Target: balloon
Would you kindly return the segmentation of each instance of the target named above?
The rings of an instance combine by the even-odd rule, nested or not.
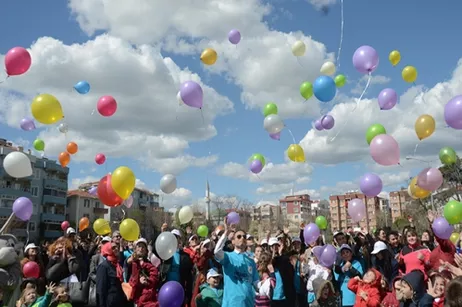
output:
[[[331,76],[329,75],[334,75],[336,71],[335,64],[329,61],[323,64],[320,69],[320,73],[326,75]]]
[[[33,204],[32,202],[29,198],[25,197],[18,197],[14,202],[12,208],[12,210],[16,217],[23,221],[27,221],[31,218],[33,211]]]
[[[112,188],[117,195],[124,200],[128,198],[132,193],[135,187],[136,183],[136,179],[135,175],[131,169],[125,166],[121,166],[112,172],[111,183]]]
[[[417,177],[417,184],[419,187],[428,191],[434,191],[438,189],[443,183],[443,176],[439,169],[437,168],[426,168],[420,172]]]
[[[33,145],[34,149],[38,151],[44,151],[45,147],[45,143],[44,141],[40,139],[36,139],[35,141],[34,139]]]
[[[107,176],[102,177],[98,184],[97,191],[98,198],[100,199],[102,203],[106,205],[106,206],[113,207],[120,205],[123,201],[121,197],[116,194],[112,187],[111,180],[112,179],[110,174],[106,175]]]
[[[352,61],[355,68],[358,72],[365,74],[371,73],[375,71],[379,64],[379,56],[377,52],[374,48],[370,46],[365,45],[358,48],[354,53]]]
[[[462,220],[462,203],[455,200],[449,200],[444,207],[443,214],[444,218],[452,225],[460,223]]]
[[[68,143],[66,148],[68,153],[70,154],[74,154],[78,152],[78,145],[74,142],[70,142]]]
[[[382,191],[383,185],[381,178],[377,175],[372,173],[367,173],[361,177],[360,182],[360,189],[363,194],[369,197],[374,197],[378,195]]]
[[[435,121],[433,117],[429,115],[422,115],[416,120],[415,125],[415,131],[420,141],[432,135],[435,130],[436,126],[436,125]]]
[[[410,186],[411,195],[418,199],[423,199],[429,196],[430,196],[431,192],[424,189],[423,189],[417,185],[417,176],[411,180],[409,187]]]
[[[95,157],[95,162],[99,165],[101,165],[105,163],[106,159],[105,155],[101,153],[98,153]]]
[[[91,187],[88,191],[89,194],[95,196],[97,195],[97,190],[98,190],[97,186],[92,186],[94,187]]]
[[[240,32],[236,29],[232,29],[228,34],[228,38],[229,42],[235,45],[236,45],[240,42],[241,38],[241,36]]]
[[[312,97],[313,93],[313,85],[309,82],[303,82],[300,87],[300,93],[302,97],[306,100],[307,100]]]
[[[68,130],[68,125],[65,123],[60,123],[58,127],[58,129],[60,133],[64,133],[64,134],[68,132],[69,128]]]
[[[38,264],[34,261],[29,261],[25,263],[22,269],[23,275],[26,278],[34,278],[36,279],[40,277],[40,268]]]
[[[189,206],[183,206],[180,210],[178,214],[178,217],[181,225],[189,223],[193,218],[193,211],[191,207]]]
[[[334,127],[335,123],[335,122],[334,118],[330,115],[324,115],[321,120],[321,124],[323,128],[323,129],[328,130],[332,129]]]
[[[397,94],[394,90],[390,88],[387,88],[382,90],[379,94],[378,99],[378,103],[381,110],[389,110],[393,108],[397,103],[398,99],[398,95]]]
[[[133,202],[134,200],[132,195],[130,195],[128,199],[127,197],[126,201],[125,199],[123,203],[127,208],[131,208],[133,204]]]
[[[208,235],[208,231],[209,233],[208,227],[205,225],[200,225],[197,230],[197,234],[201,237],[206,238]]]
[[[263,168],[263,166],[260,160],[253,160],[250,164],[249,168],[252,173],[257,174],[261,172]]]
[[[97,109],[100,114],[105,117],[109,117],[113,115],[117,110],[117,103],[115,99],[111,96],[103,96],[98,100],[97,105]]]
[[[259,160],[262,164],[264,167],[266,163],[266,161],[263,155],[259,153],[256,153],[252,155],[249,160],[250,162],[254,160]]]
[[[397,50],[393,50],[389,55],[389,60],[392,65],[395,66],[400,62],[401,58],[400,52]]]
[[[380,165],[387,166],[399,164],[400,158],[400,151],[399,146],[395,139],[391,136],[385,134],[381,134],[374,137],[371,142],[370,147],[370,153],[374,161]]]
[[[342,74],[337,75],[334,79],[334,81],[337,87],[339,88],[343,87],[346,83],[346,76]]]
[[[451,165],[456,163],[458,158],[456,152],[450,147],[445,147],[441,149],[439,153],[439,158],[441,162],[445,165]]]
[[[462,128],[462,95],[459,95],[454,97],[445,105],[444,112],[444,116],[446,124],[450,127],[454,129],[461,130]]]
[[[59,121],[64,117],[62,108],[60,103],[57,98],[49,94],[40,94],[33,99],[31,106],[31,111],[34,118],[39,122],[43,124],[53,124]]]
[[[322,125],[322,117],[321,119],[317,119],[314,124],[315,129],[319,131],[325,130],[324,129]]]
[[[305,244],[313,244],[317,240],[321,233],[319,227],[314,223],[308,223],[310,224],[306,225],[303,232]]]
[[[352,221],[355,222],[359,222],[364,218],[366,217],[366,207],[364,203],[361,199],[355,198],[348,202],[348,213],[350,216]]]
[[[453,232],[450,237],[449,240],[454,244],[456,244],[459,239],[460,236],[459,233],[455,232]]]
[[[179,90],[177,94],[177,99],[178,103],[180,106],[184,104],[184,102],[181,97],[181,93]]]
[[[315,81],[313,85],[314,94],[317,99],[322,102],[327,102],[331,101],[335,97],[337,89],[334,81],[331,77],[327,76],[319,76]]]
[[[140,233],[140,229],[138,224],[135,220],[128,218],[129,219],[124,219],[120,224],[119,228],[120,234],[123,239],[127,241],[136,241],[139,237]]]
[[[303,148],[298,144],[291,144],[287,150],[287,154],[290,160],[294,162],[305,162],[305,156]]]
[[[269,115],[276,114],[274,115],[278,114],[278,108],[276,104],[272,103],[267,103],[264,108],[263,110],[263,114],[265,117]]]
[[[409,196],[413,199],[419,199],[413,195],[411,190],[411,186],[409,184],[407,191]]]
[[[281,134],[279,131],[278,133],[270,134],[269,135],[271,139],[276,140],[280,140],[280,134]]]
[[[93,224],[93,229],[97,235],[105,235],[110,233],[111,232],[111,228],[110,227],[109,222],[101,218],[100,218],[96,220],[95,221]]]
[[[337,253],[336,248],[330,244],[328,244],[321,247],[320,257],[318,259],[320,264],[325,267],[328,268],[332,266],[335,262],[336,261]]]
[[[166,260],[170,259],[176,252],[178,248],[178,243],[177,239],[173,233],[169,232],[163,232],[161,233],[160,233],[156,240],[155,245],[155,249],[158,255],[161,259]]]
[[[386,131],[384,127],[380,124],[372,124],[368,129],[366,133],[366,140],[369,145],[370,145],[371,142],[377,135],[386,134]]]
[[[90,90],[90,84],[86,81],[79,81],[74,85],[74,89],[80,94],[87,94]]]
[[[173,193],[176,190],[177,186],[177,181],[175,176],[171,174],[167,174],[163,176],[160,181],[160,188],[164,193],[169,194]]]
[[[402,71],[402,77],[405,82],[412,83],[416,81],[417,77],[417,71],[415,67],[411,66],[406,66]]]
[[[292,52],[294,56],[299,57],[303,56],[305,54],[306,50],[306,46],[304,42],[300,40],[297,40],[292,46]]]
[[[61,152],[58,157],[59,162],[62,167],[66,167],[70,162],[71,158],[68,152]]]
[[[88,218],[86,217],[82,217],[79,221],[79,232],[81,232],[86,229],[90,226],[90,222]]]
[[[318,216],[315,221],[316,225],[320,228],[319,229],[323,230],[327,229],[327,219],[323,216]]]
[[[227,223],[230,225],[235,225],[239,224],[240,220],[240,218],[239,214],[233,211],[231,212],[229,212],[227,216]]]
[[[437,217],[433,222],[432,225],[432,229],[434,233],[438,238],[446,240],[449,239],[454,229],[454,227],[448,223],[448,222],[445,218],[441,217]]]
[[[185,293],[183,286],[179,283],[175,281],[167,281],[161,288],[159,292],[158,298],[159,306],[162,307],[181,307],[184,301]]]
[[[27,155],[22,152],[14,151],[7,154],[3,161],[3,167],[7,174],[15,178],[22,178],[32,176],[33,172],[30,160]]]
[[[217,59],[218,56],[216,51],[215,50],[211,48],[207,48],[201,53],[200,60],[206,65],[212,65],[216,63]]]
[[[61,228],[64,232],[70,227],[70,223],[67,221],[63,221],[61,224]]]
[[[32,61],[30,53],[24,48],[20,47],[14,47],[7,52],[4,59],[5,69],[8,76],[14,76],[23,74],[28,71],[31,65]]]
[[[160,266],[161,262],[161,260],[153,253],[152,253],[150,261],[151,261],[151,265],[152,263],[157,269]]]
[[[20,126],[22,130],[27,131],[31,131],[36,129],[35,123],[34,123],[33,119],[29,118],[23,118],[20,123]]]
[[[272,134],[276,133],[281,132],[284,127],[284,123],[283,122],[277,114],[272,114],[267,116],[266,116],[264,120],[264,129],[269,132],[268,133]]]
[[[202,108],[203,104],[203,91],[200,85],[197,83],[193,81],[187,81],[181,84],[180,95],[183,102],[187,105],[191,107],[198,108]]]

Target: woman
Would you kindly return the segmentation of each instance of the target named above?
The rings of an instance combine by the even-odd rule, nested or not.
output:
[[[426,280],[426,269],[429,268],[430,262],[430,250],[424,246],[420,243],[418,238],[417,233],[414,229],[410,228],[406,234],[405,240],[406,245],[402,248],[399,259],[399,264],[403,273],[407,274],[414,270],[420,270],[424,275]]]
[[[26,245],[24,253],[24,257],[21,261],[21,268],[23,268],[26,263],[30,261],[32,261],[36,262],[39,266],[40,271],[38,280],[37,281],[37,290],[38,294],[43,295],[45,294],[45,268],[43,264],[43,262],[39,249],[40,248],[33,243]]]
[[[421,241],[423,246],[427,247],[430,251],[433,251],[435,248],[434,237],[431,231],[427,230],[426,230],[422,233],[421,237]]]
[[[193,292],[192,297],[195,298],[200,292],[200,286],[207,281],[206,275],[208,271],[216,266],[214,262],[214,256],[210,249],[210,240],[207,239],[201,243],[199,251],[195,253],[193,260],[197,268],[197,272],[193,288]],[[191,306],[194,307],[196,306],[196,300],[192,298],[191,302]]]
[[[349,280],[357,276],[362,277],[363,273],[363,269],[361,263],[357,260],[353,258],[353,253],[351,248],[348,244],[343,244],[340,248],[340,252],[342,260],[340,264],[335,265],[334,274],[340,289],[341,295],[342,295],[341,300],[343,307],[354,306],[355,302],[355,294],[351,291],[347,287]]]
[[[387,284],[391,287],[393,283],[392,283],[395,278],[399,272],[399,266],[397,261],[390,252],[388,247],[385,243],[381,241],[377,241],[374,245],[374,249],[371,253],[374,258],[374,268],[378,270],[382,275],[384,280],[386,280]]]
[[[53,244],[49,246],[49,261],[46,270],[46,278],[49,282],[53,282],[58,284],[62,282],[65,283],[78,281],[74,274],[79,273],[79,263],[77,259],[73,254],[72,243],[69,239],[64,237],[59,237]]]

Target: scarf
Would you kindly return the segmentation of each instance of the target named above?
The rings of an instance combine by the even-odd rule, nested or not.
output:
[[[101,253],[104,258],[116,268],[117,276],[122,282],[123,279],[123,270],[118,261],[117,257],[114,252],[112,248],[112,243],[109,242],[104,244],[101,248]]]

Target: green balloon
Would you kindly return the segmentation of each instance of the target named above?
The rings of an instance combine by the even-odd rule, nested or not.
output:
[[[334,79],[334,81],[337,87],[339,88],[343,87],[346,83],[346,76],[342,74],[337,75]]]
[[[35,150],[39,151],[43,151],[45,147],[45,145],[44,141],[40,139],[36,139],[33,143],[33,146]]]
[[[253,154],[249,160],[250,162],[255,160],[259,160],[262,164],[264,167],[265,165],[265,159],[263,155],[258,153],[254,153],[256,154]]]
[[[263,111],[263,113],[265,117],[272,114],[277,114],[278,112],[278,108],[276,104],[274,103],[267,103],[264,108]]]
[[[308,100],[311,96],[312,98],[313,92],[313,87],[311,83],[309,82],[305,82],[301,84],[300,89],[300,93],[302,97],[306,100]]]
[[[315,221],[315,224],[320,228],[318,229],[325,230],[327,227],[327,219],[323,216],[318,216]]]
[[[450,147],[445,147],[441,149],[439,153],[439,158],[441,162],[445,165],[451,165],[456,163],[457,161],[457,155],[455,151]]]
[[[366,140],[369,145],[375,136],[383,134],[386,134],[386,129],[380,124],[372,124],[368,129],[366,133]]]
[[[209,233],[208,227],[205,225],[200,225],[197,230],[197,234],[201,237],[207,237],[208,235],[208,231]]]
[[[453,225],[456,224],[460,223],[462,220],[462,203],[455,200],[451,200],[447,202],[448,203],[444,206],[444,210],[443,214],[444,218],[448,221],[448,223]]]

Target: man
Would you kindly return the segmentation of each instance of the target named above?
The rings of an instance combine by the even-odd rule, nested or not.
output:
[[[247,244],[246,254],[249,258],[253,259],[254,258],[255,246],[254,238],[252,235],[248,234],[247,234],[246,238]]]
[[[284,253],[284,241],[274,237],[269,239],[269,244],[273,257],[272,264],[274,268],[274,273],[276,281],[276,285],[273,292],[271,306],[294,306],[296,293],[295,294],[294,275],[294,267],[290,261],[290,257]]]

